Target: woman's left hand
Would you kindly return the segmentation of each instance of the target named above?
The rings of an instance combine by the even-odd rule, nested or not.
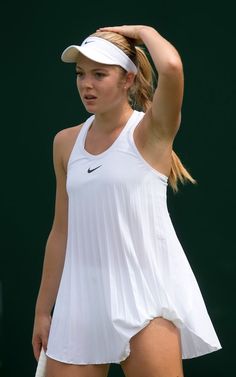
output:
[[[141,38],[140,35],[140,30],[144,28],[150,28],[150,27],[143,25],[125,25],[121,26],[107,27],[102,27],[97,30],[98,31],[108,31],[117,33],[129,38],[135,39],[135,40],[137,44],[141,44],[143,43]]]

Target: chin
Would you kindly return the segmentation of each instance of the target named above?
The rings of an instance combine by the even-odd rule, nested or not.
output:
[[[105,108],[106,109],[93,105],[84,105],[87,112],[93,114],[104,113],[108,110]]]
[[[95,106],[89,105],[85,105],[84,103],[84,106],[87,112],[90,113],[95,113],[97,111]]]
[[[90,110],[86,109],[86,111],[90,114],[95,114],[95,111]]]

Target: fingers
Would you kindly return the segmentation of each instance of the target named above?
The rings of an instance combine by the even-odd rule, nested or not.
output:
[[[33,351],[35,359],[38,361],[40,356],[41,349],[43,348],[44,352],[46,353],[47,348],[47,344],[48,342],[46,338],[41,341],[33,342]]]
[[[45,352],[46,352],[47,348],[48,340],[48,338],[44,337],[42,340],[42,346]]]
[[[41,335],[34,336],[32,341],[33,351],[35,357],[37,361],[38,361],[42,347],[46,353],[48,341],[48,336],[44,334],[45,335],[39,336]]]
[[[38,341],[37,342],[33,342],[33,351],[35,359],[38,361],[40,354],[42,346],[42,343]]]
[[[135,40],[135,36],[134,27],[124,25],[122,26],[104,27],[97,29],[97,31],[108,32],[114,32],[122,35],[129,38],[134,38]]]
[[[116,33],[122,32],[122,26],[115,26],[111,27],[107,26],[109,27],[101,27],[96,30],[99,31],[107,31],[118,32]]]
[[[122,35],[128,38],[130,38],[136,40],[137,43],[141,43],[142,42],[140,38],[139,31],[144,27],[141,25],[122,25],[122,26],[102,27],[96,30],[104,32],[102,31],[114,32]]]
[[[114,29],[121,28],[124,26],[104,26],[106,27],[101,27],[96,30],[110,29]]]
[[[36,316],[34,326],[32,340],[33,352],[36,359],[38,361],[40,354],[42,347],[46,353],[47,348],[49,333],[50,326],[51,322],[51,316],[49,315],[44,315],[42,316]]]

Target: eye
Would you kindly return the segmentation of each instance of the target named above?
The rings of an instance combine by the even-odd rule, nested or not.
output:
[[[81,77],[83,74],[83,72],[81,71],[76,71],[75,73],[77,77]]]
[[[96,78],[100,79],[106,76],[106,74],[102,72],[96,72],[95,75]]]

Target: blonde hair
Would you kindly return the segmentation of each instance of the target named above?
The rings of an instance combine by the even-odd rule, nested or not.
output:
[[[155,88],[155,73],[144,49],[135,45],[133,40],[125,37],[117,33],[111,32],[104,32],[98,31],[92,35],[94,36],[101,37],[113,43],[125,52],[138,68],[138,72],[136,76],[133,84],[129,90],[128,97],[130,105],[135,109],[146,112],[151,106]],[[171,171],[168,178],[169,184],[174,192],[178,192],[178,184],[179,180],[183,184],[189,181],[195,185],[196,181],[183,165],[176,153],[172,149],[172,158]]]

